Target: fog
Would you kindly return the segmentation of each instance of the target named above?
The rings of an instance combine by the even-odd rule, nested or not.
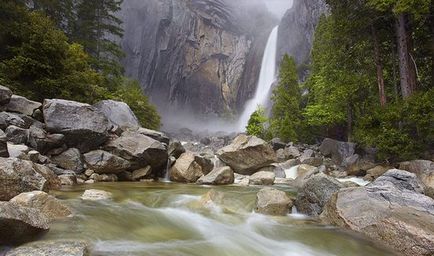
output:
[[[293,0],[264,0],[270,12],[277,16],[279,18],[281,18],[288,9],[291,8],[292,4],[293,4]]]

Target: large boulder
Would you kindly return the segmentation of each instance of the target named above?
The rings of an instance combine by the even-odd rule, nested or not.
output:
[[[425,194],[433,198],[434,198],[434,162],[427,160],[415,160],[408,162],[404,162],[400,164],[400,169],[402,169],[416,174],[425,186]]]
[[[233,171],[230,167],[226,166],[220,168],[216,168],[206,175],[201,177],[197,182],[199,184],[216,185],[220,185],[233,184],[234,182],[234,173]]]
[[[43,112],[44,118],[48,131],[54,133],[60,133],[65,135],[65,140],[69,147],[78,147],[82,152],[86,152],[96,148],[105,142],[108,137],[109,123],[105,115],[95,108],[87,104],[71,101],[56,99],[45,100],[43,106]]]
[[[94,107],[101,111],[105,115],[109,121],[110,125],[114,127],[118,127],[123,130],[132,129],[138,129],[140,126],[138,119],[130,108],[126,103],[117,101],[109,100],[104,100],[95,104]]]
[[[434,200],[431,198],[422,194],[423,190],[423,185],[418,179],[415,174],[400,170],[390,170],[370,184],[365,187],[348,188],[342,189],[333,195],[331,199],[326,205],[320,218],[327,224],[332,224],[351,229],[362,233],[375,240],[382,241],[403,254],[409,256],[430,256],[434,251]]]
[[[197,181],[200,177],[204,175],[202,167],[195,159],[195,155],[191,152],[186,152],[181,155],[170,169],[170,180],[177,182],[182,182],[193,183]]]
[[[59,218],[63,218],[68,216],[72,213],[67,206],[62,203],[54,197],[42,191],[33,191],[31,192],[22,193],[17,196],[11,199],[10,202],[23,207],[33,208],[37,210],[44,215],[50,220],[54,220]]]
[[[88,245],[85,241],[73,240],[54,240],[52,241],[39,241],[26,244],[18,247],[8,252],[6,256],[90,256]]]
[[[293,207],[293,202],[285,192],[269,187],[267,187],[262,189],[257,193],[256,198],[256,204],[255,211],[262,214],[269,215],[279,215],[283,216],[289,213],[289,209]]]
[[[0,231],[0,245],[14,245],[24,243],[30,241],[49,229],[49,222],[47,218],[37,210],[32,208],[24,207],[8,202],[0,202]]]
[[[122,158],[112,154],[106,151],[100,150],[95,150],[84,154],[84,159],[87,165],[87,167],[99,174],[105,173],[114,174],[127,170],[131,166],[130,162]]]
[[[38,190],[47,192],[51,189],[56,189],[60,187],[60,182],[56,175],[47,167],[32,163],[33,162],[12,158],[0,158],[0,201],[7,201],[23,192],[28,192]]]
[[[51,150],[53,149],[60,148],[64,145],[65,140],[65,136],[62,134],[48,134],[45,130],[38,127],[34,125],[32,125],[29,129],[28,143],[30,146],[43,154],[45,154]]]
[[[276,177],[274,172],[268,171],[259,171],[250,176],[249,180],[249,184],[254,185],[273,185]]]
[[[28,140],[29,131],[26,129],[21,128],[13,125],[12,125],[8,127],[7,127],[5,131],[6,136],[8,141],[13,143],[16,144],[26,144]]]
[[[12,92],[9,88],[5,87],[0,85],[0,105],[4,105],[9,103],[13,93]]]
[[[10,97],[10,102],[6,105],[6,109],[7,111],[20,113],[28,116],[32,116],[35,110],[41,108],[42,104],[39,102],[31,101],[24,97],[16,95],[12,95],[11,99]]]
[[[217,151],[217,155],[219,159],[232,168],[235,172],[248,175],[252,174],[262,167],[268,166],[272,163],[276,162],[277,160],[276,154],[272,147],[263,140],[254,136],[248,136],[242,134],[235,138],[233,142],[229,145]]]
[[[345,186],[332,177],[329,176],[322,173],[320,173],[312,177],[307,180],[298,192],[295,204],[299,212],[313,216],[317,216],[321,214],[323,210],[323,208],[330,199],[334,193],[335,193]]]
[[[325,156],[330,156],[336,164],[341,165],[345,159],[346,159],[351,156],[355,153],[355,146],[357,146],[353,143],[339,141],[328,138],[326,138],[322,143],[319,148],[321,153]]]
[[[71,148],[58,155],[51,158],[52,162],[56,164],[60,167],[64,169],[73,171],[78,174],[82,173],[84,170],[84,164],[81,153],[80,153],[79,149],[75,148]]]
[[[158,141],[142,134],[137,132],[126,131],[119,137],[110,140],[105,146],[106,150],[127,160],[130,161],[132,169],[137,169],[151,165],[153,172],[165,168],[168,160],[168,154],[165,145]]]

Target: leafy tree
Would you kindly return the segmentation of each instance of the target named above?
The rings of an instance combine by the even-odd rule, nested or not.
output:
[[[280,64],[279,79],[279,84],[274,90],[272,96],[273,106],[270,121],[270,127],[273,135],[287,141],[298,141],[299,139],[298,133],[300,132],[302,117],[300,107],[301,95],[298,82],[297,71],[295,60],[287,55],[284,56]]]
[[[246,127],[246,131],[248,135],[251,135],[259,137],[264,139],[268,138],[266,126],[266,124],[268,120],[265,114],[265,110],[262,106],[258,105],[257,110],[253,112],[249,119],[248,124]]]

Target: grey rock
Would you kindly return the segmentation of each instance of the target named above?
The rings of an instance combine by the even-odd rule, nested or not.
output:
[[[47,131],[54,133],[60,133],[65,135],[65,140],[68,146],[77,148],[84,152],[86,152],[96,148],[107,140],[108,137],[109,123],[106,117],[97,109],[87,104],[71,101],[55,99],[50,100],[45,100],[43,106],[44,119],[47,126]]]
[[[83,155],[88,168],[92,169],[97,173],[101,174],[103,173],[110,174],[114,173],[115,174],[128,169],[131,165],[128,161],[122,158],[112,154],[106,151],[100,150],[96,150],[87,153]]]
[[[401,163],[400,165],[400,169],[406,170],[412,173],[415,173],[419,178],[425,186],[425,194],[433,198],[434,198],[434,162],[427,160],[413,160],[413,161]]]
[[[27,128],[26,125],[26,124],[22,118],[15,114],[10,113],[6,112],[0,112],[0,129],[5,130],[8,126],[13,125],[14,125],[21,128]]]
[[[305,164],[317,167],[321,166],[323,163],[323,159],[320,157],[307,157],[309,158],[305,158],[300,162],[303,164]]]
[[[153,139],[165,144],[166,146],[169,145],[170,141],[170,139],[168,136],[161,132],[149,129],[143,128],[139,128],[137,132],[140,134],[147,136]]]
[[[256,204],[255,211],[262,214],[269,215],[284,215],[288,214],[289,210],[293,206],[293,202],[285,192],[272,188],[267,187],[262,189],[257,193],[256,198]]]
[[[308,165],[302,164],[297,167],[297,176],[295,180],[294,181],[294,185],[296,188],[300,188],[304,186],[305,182],[316,174],[320,173],[319,172],[319,169],[316,167]]]
[[[58,155],[51,158],[52,162],[56,164],[61,168],[73,171],[78,174],[83,172],[84,170],[84,164],[80,151],[76,148],[71,148]]]
[[[172,156],[176,158],[179,158],[180,155],[186,152],[185,148],[182,145],[180,141],[173,141],[169,144],[168,151],[169,156]]]
[[[74,240],[54,240],[52,241],[39,241],[26,244],[18,247],[8,252],[5,256],[89,256],[90,252],[88,244],[84,241]]]
[[[24,145],[16,145],[11,143],[7,143],[7,147],[9,156],[12,158],[17,158],[25,160],[29,160],[27,158],[27,153],[31,150],[28,146]]]
[[[9,88],[5,87],[0,85],[0,105],[3,105],[8,104],[11,98],[13,93],[12,92]]]
[[[212,160],[210,159],[214,157],[214,156],[199,155],[195,155],[195,161],[200,165],[202,169],[202,173],[206,175],[207,174],[211,172],[214,168],[214,165]]]
[[[45,130],[34,125],[32,125],[29,129],[28,144],[33,148],[44,154],[45,154],[50,151],[57,148],[61,148],[65,141],[64,140],[65,136],[62,134],[48,134]]]
[[[6,134],[1,130],[0,131],[0,157],[5,157],[5,158],[9,157],[8,145],[7,140]]]
[[[332,159],[336,164],[341,165],[345,159],[354,155],[355,149],[355,144],[353,143],[343,142],[327,138],[321,143],[320,149],[321,153],[325,156],[331,156]]]
[[[273,138],[270,142],[270,143],[273,148],[273,150],[278,151],[276,150],[283,149],[286,147],[286,143],[285,143],[279,138]]]
[[[29,131],[26,129],[21,128],[16,126],[10,125],[12,126],[7,127],[5,131],[6,136],[8,141],[9,141],[15,144],[26,144],[28,140]]]
[[[5,106],[7,110],[7,111],[20,113],[28,116],[32,116],[35,110],[41,108],[42,104],[38,102],[32,101],[24,97],[16,95],[12,95],[11,99],[10,97],[10,102]]]
[[[147,178],[151,173],[151,166],[148,166],[137,170],[134,170],[132,173],[132,180],[139,180]]]
[[[138,129],[140,126],[138,119],[130,108],[126,103],[117,101],[109,100],[104,100],[95,104],[94,107],[101,111],[105,115],[109,122],[113,127],[119,127],[123,130],[130,129]]]
[[[180,156],[170,170],[170,180],[178,182],[182,182],[193,183],[197,181],[200,177],[204,175],[201,165],[195,161],[195,155],[191,152],[186,152]]]
[[[227,167],[216,168],[206,175],[201,177],[197,182],[199,184],[218,185],[222,185],[233,184],[234,182],[234,173],[232,169],[230,167],[226,166]]]
[[[275,176],[274,172],[263,171],[259,171],[250,176],[249,180],[249,184],[254,185],[273,185],[275,180]]]

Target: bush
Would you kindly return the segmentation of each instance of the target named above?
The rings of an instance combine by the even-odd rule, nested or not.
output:
[[[264,139],[268,139],[268,137],[272,137],[268,134],[268,130],[266,129],[267,119],[264,108],[262,106],[258,106],[256,111],[252,113],[248,122],[248,124],[246,127],[246,131],[248,135],[251,135],[259,137]]]

